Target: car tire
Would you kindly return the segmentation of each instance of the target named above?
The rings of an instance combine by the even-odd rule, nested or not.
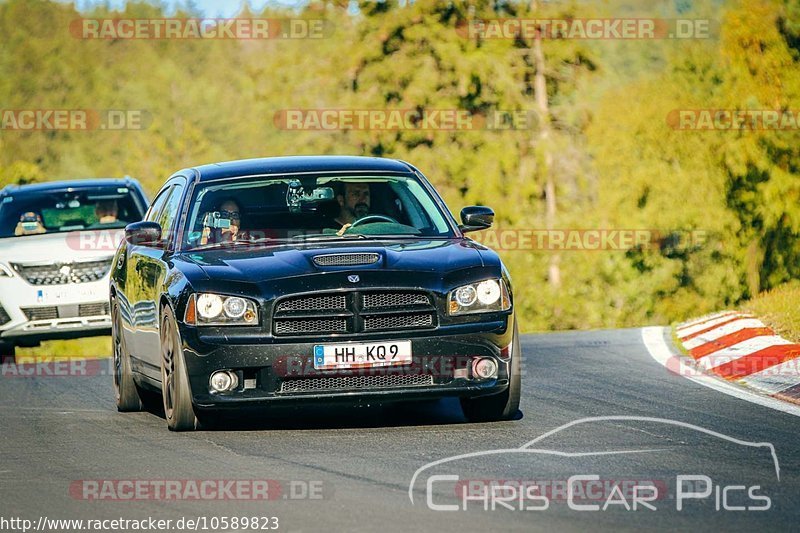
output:
[[[515,323],[512,343],[511,366],[509,386],[504,392],[494,395],[475,398],[461,398],[461,404],[464,415],[469,422],[483,422],[515,419],[518,413],[521,393],[521,349],[517,327]]]
[[[136,412],[143,410],[143,403],[137,386],[133,377],[130,359],[122,334],[121,316],[115,298],[111,299],[112,329],[112,365],[113,383],[115,391],[117,410],[121,412]]]
[[[161,315],[160,342],[161,357],[162,395],[165,415],[168,427],[172,431],[189,431],[201,428],[199,420],[194,411],[192,403],[191,392],[177,323],[172,310],[170,306],[163,306]]]
[[[15,344],[11,342],[5,341],[0,341],[0,362],[7,360],[12,363],[15,362]]]

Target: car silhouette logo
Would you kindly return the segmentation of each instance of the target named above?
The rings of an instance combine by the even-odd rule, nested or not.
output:
[[[360,277],[357,275],[349,275],[347,279],[352,283],[357,283],[360,281]]]

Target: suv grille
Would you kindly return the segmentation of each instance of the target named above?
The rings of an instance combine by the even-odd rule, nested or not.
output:
[[[99,303],[83,304],[79,304],[79,313],[78,313],[80,317],[102,315],[110,315],[109,302],[101,302]]]
[[[280,392],[284,393],[363,389],[372,388],[384,388],[418,386],[433,385],[433,375],[401,375],[380,375],[319,378],[309,378],[284,380],[281,384]]]
[[[40,307],[26,307],[20,308],[28,319],[29,320],[49,320],[58,318],[58,310],[56,306],[42,306]]]
[[[111,267],[112,257],[103,260],[63,263],[55,263],[44,265],[28,265],[12,263],[12,267],[29,283],[35,285],[54,285],[74,283],[81,283],[97,281],[103,278]]]
[[[339,334],[432,328],[437,326],[437,315],[431,299],[426,293],[418,291],[350,291],[335,293],[288,297],[277,302],[273,319],[273,333],[277,336],[299,336],[315,334]]]
[[[4,325],[5,324],[11,320],[10,317],[1,304],[0,307],[0,325]]]
[[[79,304],[76,310],[74,305],[24,307],[20,308],[28,320],[52,320],[60,318],[64,318],[87,317],[110,314],[108,302],[98,302],[100,303],[83,304]]]
[[[318,266],[352,266],[374,264],[379,260],[380,256],[376,253],[350,253],[348,254],[336,254],[318,255],[313,257],[313,262]]]

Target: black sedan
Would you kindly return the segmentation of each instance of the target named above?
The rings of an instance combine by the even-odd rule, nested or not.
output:
[[[273,407],[338,401],[380,403],[458,396],[468,421],[509,420],[517,414],[520,394],[520,350],[509,274],[496,253],[464,236],[466,232],[489,228],[495,215],[488,207],[474,206],[461,210],[462,225],[456,224],[439,195],[420,171],[406,162],[376,158],[319,156],[252,159],[183,169],[170,177],[155,198],[143,221],[129,225],[114,259],[110,283],[116,396],[119,411],[140,410],[148,392],[160,392],[169,429],[190,430],[235,410],[254,410],[254,414]]]

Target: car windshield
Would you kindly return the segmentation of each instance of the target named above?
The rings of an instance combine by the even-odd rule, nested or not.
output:
[[[207,183],[196,188],[189,211],[184,239],[185,248],[196,248],[234,242],[259,242],[412,237],[452,237],[452,229],[436,201],[414,175],[332,176],[308,176],[304,175],[254,178]]]
[[[0,238],[85,230],[122,228],[128,223],[141,220],[143,212],[129,188],[112,186],[74,189],[70,191],[60,190],[22,191],[4,197],[0,206]]]

